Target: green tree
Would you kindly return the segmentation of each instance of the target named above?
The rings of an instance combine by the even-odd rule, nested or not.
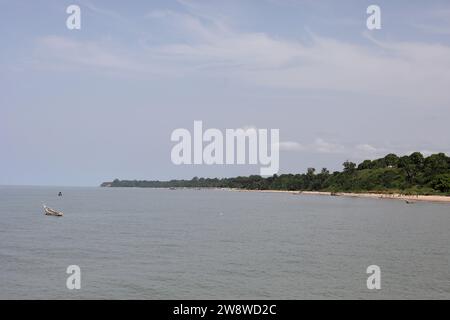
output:
[[[348,173],[352,173],[354,172],[356,168],[356,164],[347,160],[348,161],[343,162],[344,172]]]
[[[434,189],[441,192],[448,193],[450,192],[450,174],[442,174],[437,176],[433,179],[432,184],[433,189]]]
[[[450,169],[450,158],[448,157],[443,153],[437,153],[439,154],[435,154],[431,155],[424,160],[423,169],[424,175],[429,177],[430,179],[434,176],[445,173],[446,172]]]
[[[399,157],[396,155],[392,153],[390,153],[384,157],[384,159],[386,166],[397,167],[399,161]]]
[[[360,170],[371,169],[372,167],[372,161],[370,160],[364,160],[363,162],[358,165],[357,169]]]

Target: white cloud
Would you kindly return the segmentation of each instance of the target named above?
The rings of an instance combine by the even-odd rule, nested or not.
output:
[[[313,143],[305,144],[300,143],[295,141],[288,141],[280,142],[278,146],[281,151],[293,151],[302,152],[325,153],[344,153],[345,149],[343,145],[328,142],[321,138],[317,138]]]
[[[37,44],[36,53],[40,59],[52,60],[56,66],[62,66],[72,67],[77,66],[92,67],[104,69],[138,71],[140,66],[129,57],[115,52],[112,48],[108,48],[108,45],[103,42],[96,42],[78,41],[63,37],[57,36],[47,36],[36,39]]]
[[[101,8],[93,4],[92,2],[88,1],[84,1],[83,0],[82,7],[86,7],[93,12],[97,14],[101,15],[117,20],[121,23],[127,23],[127,20],[121,16],[121,15],[116,12],[103,8]]]
[[[362,143],[355,146],[353,150],[351,150],[350,154],[354,157],[358,159],[364,159],[368,158],[372,159],[385,156],[387,154],[392,152],[393,151],[389,149],[391,148],[381,147],[376,147],[370,144],[366,143]]]
[[[199,17],[186,13],[169,10],[155,10],[148,12],[144,17],[148,19],[159,20],[158,22],[166,24],[171,24],[173,28],[177,29],[180,31],[192,41],[201,42],[208,42],[215,41],[219,35],[223,37],[229,35],[231,32],[225,24],[217,20],[205,17]]]
[[[255,125],[245,125],[240,129],[243,129],[245,131],[251,130],[255,130],[256,132],[257,128]]]
[[[356,150],[366,153],[373,154],[378,152],[378,149],[369,144],[360,144],[356,146]]]
[[[345,150],[344,146],[339,144],[327,142],[321,138],[317,138],[314,142],[312,146],[312,149],[320,153],[343,153]]]
[[[301,144],[297,142],[291,141],[287,141],[283,142],[280,142],[278,145],[280,151],[303,151],[307,149]]]
[[[281,151],[290,151],[311,153],[334,154],[345,154],[357,159],[382,157],[391,152],[396,152],[384,147],[376,147],[366,143],[351,145],[327,141],[322,138],[317,138],[311,143],[302,143],[294,141],[279,142],[279,147]],[[432,154],[429,151],[424,154]]]
[[[150,76],[155,74],[159,75],[176,76],[190,74],[199,74],[204,77],[221,77],[226,76],[234,80],[260,86],[328,90],[398,97],[430,103],[450,103],[450,94],[448,87],[450,80],[450,73],[442,71],[450,68],[450,46],[441,44],[395,41],[397,42],[378,41],[368,37],[369,41],[364,45],[340,41],[311,34],[308,42],[282,39],[265,33],[236,31],[219,19],[209,19],[191,14],[171,11],[154,11],[147,14],[148,18],[159,20],[172,24],[176,33],[190,41],[149,44],[143,47],[122,46],[116,43],[73,40],[63,37],[49,36],[38,39],[38,48],[37,65],[44,61],[46,65],[75,65],[125,71]]]

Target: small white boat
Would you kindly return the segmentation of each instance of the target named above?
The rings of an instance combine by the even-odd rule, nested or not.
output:
[[[44,204],[43,206],[45,214],[46,215],[61,217],[63,216],[63,213],[52,209],[48,207]]]

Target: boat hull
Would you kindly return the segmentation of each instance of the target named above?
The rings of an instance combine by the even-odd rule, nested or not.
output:
[[[45,216],[46,215],[60,217],[64,216],[63,215],[63,213],[52,209],[45,206],[44,207]]]

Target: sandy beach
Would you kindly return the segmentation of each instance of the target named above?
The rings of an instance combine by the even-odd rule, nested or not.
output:
[[[450,196],[428,195],[408,195],[396,193],[391,194],[377,193],[336,193],[316,191],[299,191],[277,190],[254,190],[234,189],[230,189],[230,190],[242,192],[256,192],[279,193],[301,194],[308,195],[335,196],[353,197],[362,198],[386,199],[389,200],[400,200],[410,202],[416,202],[420,201],[429,202],[443,202],[450,203]]]

